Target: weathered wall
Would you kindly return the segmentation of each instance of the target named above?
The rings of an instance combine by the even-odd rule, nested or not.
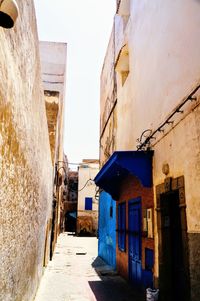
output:
[[[14,29],[8,30],[0,29],[0,128],[0,170],[1,180],[0,203],[0,256],[1,260],[0,271],[0,301],[29,301],[33,299],[40,278],[42,273],[46,227],[47,221],[51,216],[52,186],[52,169],[45,106],[40,78],[40,69],[38,47],[38,41],[34,10],[33,1],[24,0],[23,2],[18,1],[20,15]]]
[[[137,139],[145,129],[155,129],[197,84],[199,80],[200,61],[199,57],[200,45],[199,39],[200,31],[200,3],[196,1],[180,1],[170,2],[157,0],[150,4],[145,1],[132,1],[131,14],[124,38],[128,44],[130,53],[130,73],[126,83],[119,91],[118,108],[121,115],[118,120],[119,129],[118,134],[118,148],[123,149],[135,148]],[[162,165],[167,162],[170,167],[170,177],[185,176],[186,209],[189,238],[190,269],[192,300],[197,300],[200,293],[199,279],[200,275],[199,256],[192,256],[200,242],[200,218],[198,209],[200,205],[199,198],[200,193],[199,186],[199,149],[200,145],[199,126],[199,111],[198,100],[195,104],[190,103],[185,106],[182,116],[177,115],[173,118],[174,123],[172,128],[165,129],[165,133],[160,135],[155,142],[154,171],[154,185],[162,183],[164,178],[162,171]],[[127,118],[122,118],[127,112],[127,107],[131,114],[132,122]],[[158,256],[156,256],[156,263],[155,270],[158,274]],[[124,132],[132,139],[125,141]],[[158,253],[158,243],[156,249]]]
[[[199,132],[200,124],[200,109],[198,105],[194,110],[187,115],[175,128],[171,130],[167,136],[161,139],[154,147],[155,151],[154,162],[154,184],[155,186],[164,182],[165,176],[162,172],[162,167],[164,163],[169,163],[169,172],[168,176],[175,178],[184,175],[185,181],[186,209],[189,244],[189,254],[190,268],[191,284],[193,288],[192,293],[192,300],[197,300],[200,292],[199,282],[200,276],[200,268],[199,261],[200,255],[197,250],[200,243],[200,214],[199,209],[200,203],[199,198],[200,192],[199,181],[200,183],[199,164],[200,134]],[[156,234],[156,253],[156,275],[158,275],[158,238]],[[157,233],[157,226],[154,231]],[[156,205],[156,199],[155,201],[155,207]]]
[[[145,0],[131,0],[130,5],[130,16],[125,24],[122,16],[118,15],[115,19],[115,50],[107,50],[105,61],[109,60],[109,54],[114,52],[117,59],[121,49],[126,43],[129,51],[129,74],[124,85],[120,84],[120,74],[117,72],[117,113],[116,150],[135,150],[138,143],[136,139],[140,137],[143,131],[149,129],[153,131],[161,124],[172,111],[192,90],[200,81],[200,60],[199,56],[200,50],[200,2],[196,0],[189,1],[185,0],[168,1],[156,0],[150,2]],[[199,254],[197,250],[200,243],[200,218],[198,209],[200,205],[199,197],[200,193],[199,184],[199,159],[200,139],[199,126],[200,128],[199,96],[196,102],[189,102],[183,107],[184,113],[175,115],[172,125],[167,125],[164,129],[164,133],[157,134],[151,145],[155,151],[154,156],[154,186],[163,183],[165,177],[162,171],[163,164],[168,162],[170,170],[168,176],[173,177],[184,176],[185,180],[186,209],[188,230],[189,244],[190,272],[192,292],[191,300],[198,300],[200,293],[199,281],[200,277]],[[157,229],[155,224],[156,255],[155,260],[155,275],[158,276],[158,244]],[[101,150],[101,154],[106,148],[106,142],[109,132],[106,127]],[[103,78],[110,75],[102,73]],[[109,44],[109,48],[114,47]]]
[[[96,193],[96,189],[97,189],[95,184],[93,181],[89,181],[86,185],[86,182],[90,179],[94,179],[99,170],[99,164],[92,163],[84,163],[86,164],[80,166],[78,172],[78,205],[77,210],[78,208],[77,216],[91,216],[93,220],[93,229],[96,231],[98,227],[98,202],[95,197]],[[93,199],[92,206],[92,210],[85,210],[85,198],[88,197],[92,197]]]
[[[114,28],[113,28],[111,36],[109,42],[104,62],[101,75],[101,79],[100,100],[101,98],[100,105],[100,164],[101,166],[105,163],[112,154],[116,147],[116,136],[117,120],[116,111],[117,113],[116,107],[117,103],[116,94],[116,77],[114,69],[115,46],[114,48],[115,43]]]
[[[54,250],[58,235],[63,228],[64,219],[63,214],[64,216],[63,192],[64,188],[63,181],[65,177],[65,171],[64,173],[65,163],[63,146],[64,130],[64,112],[65,94],[66,72],[67,43],[40,41],[40,54],[43,86],[45,93],[45,97],[48,121],[50,143],[51,145],[52,162],[54,170],[54,179],[56,175],[56,166],[59,173],[60,185],[54,185],[54,199],[56,202],[53,214],[54,217],[53,222],[53,231],[52,240],[53,238],[52,249]],[[54,95],[54,100],[52,97]]]
[[[116,105],[113,109],[113,111],[111,114],[109,119],[108,120],[107,126],[106,126],[104,131],[101,136],[100,141],[100,163],[102,167],[116,149],[116,143],[117,123],[117,109]]]
[[[189,2],[186,0],[178,0],[172,3],[167,1],[155,0],[151,4],[147,1],[132,0],[130,8],[130,17],[121,39],[118,43],[122,46],[127,43],[129,50],[130,72],[125,86],[118,86],[118,103],[120,107],[119,111],[122,115],[118,122],[118,148],[131,147],[135,147],[137,138],[139,138],[143,130],[156,128],[163,120],[182,99],[195,85],[199,80],[199,76],[200,62],[199,58],[200,44],[198,40],[200,32],[200,17],[199,2],[195,0]],[[128,142],[124,144],[124,129],[126,129],[126,133],[133,141],[131,146]],[[132,120],[121,118],[129,111],[131,112]],[[120,28],[117,27],[116,36],[120,35]]]
[[[115,50],[114,43],[114,31],[113,29],[110,39],[102,70],[101,79],[101,100],[100,107],[101,111],[100,120],[101,131],[102,131],[105,125],[113,106],[116,96],[115,84],[116,84],[115,80],[114,63]]]
[[[55,155],[57,136],[56,134],[58,113],[59,109],[59,92],[51,91],[44,91],[45,99],[46,110],[48,126],[49,135],[49,139],[51,151],[52,165],[56,164],[55,163]]]
[[[66,71],[67,49],[67,44],[65,43],[54,42],[40,41],[40,54],[42,70],[42,78],[44,90],[49,91],[54,91],[59,92],[59,106],[57,128],[56,153],[56,161],[63,161],[63,152],[64,116],[65,91],[66,79]]]

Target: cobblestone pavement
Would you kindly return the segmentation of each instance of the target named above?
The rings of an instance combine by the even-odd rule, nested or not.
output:
[[[35,301],[143,301],[144,299],[135,294],[130,285],[119,276],[107,265],[99,258],[97,258],[97,248],[98,240],[94,237],[78,237],[70,235],[70,233],[62,233],[59,237],[52,261],[48,265],[42,278],[41,283],[36,296]]]

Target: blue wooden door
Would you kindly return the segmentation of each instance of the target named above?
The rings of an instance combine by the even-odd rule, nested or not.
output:
[[[129,244],[129,277],[133,284],[138,285],[142,284],[142,273],[141,252],[141,200],[142,199],[138,198],[129,201],[129,207],[128,214],[129,218],[128,222]]]

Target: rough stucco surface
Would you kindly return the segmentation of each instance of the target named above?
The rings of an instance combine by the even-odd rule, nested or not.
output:
[[[40,69],[37,45],[38,41],[34,11],[33,1],[26,0],[22,2],[18,1],[20,14],[14,29],[8,30],[0,29],[0,128],[0,176],[1,180],[0,201],[0,256],[1,260],[0,271],[0,301],[32,301],[42,272],[46,222],[50,216],[52,193],[51,189],[52,183],[52,171],[48,132],[43,93],[40,83]]]

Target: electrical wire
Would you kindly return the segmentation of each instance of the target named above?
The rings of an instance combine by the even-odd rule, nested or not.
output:
[[[92,161],[83,162],[79,163],[72,162],[62,161],[57,161],[58,162],[55,164],[61,163],[65,163],[69,165],[75,165],[80,166],[78,165],[82,166],[81,165],[96,164],[96,162]]]
[[[91,178],[87,180],[85,184],[82,188],[78,190],[78,192],[82,191],[86,186],[89,181],[95,181],[93,180]]]
[[[94,180],[90,178],[91,179],[88,179],[82,188],[78,190],[70,189],[70,188],[68,189],[72,192],[79,192],[83,190],[87,185],[88,182],[90,181],[94,181]]]

